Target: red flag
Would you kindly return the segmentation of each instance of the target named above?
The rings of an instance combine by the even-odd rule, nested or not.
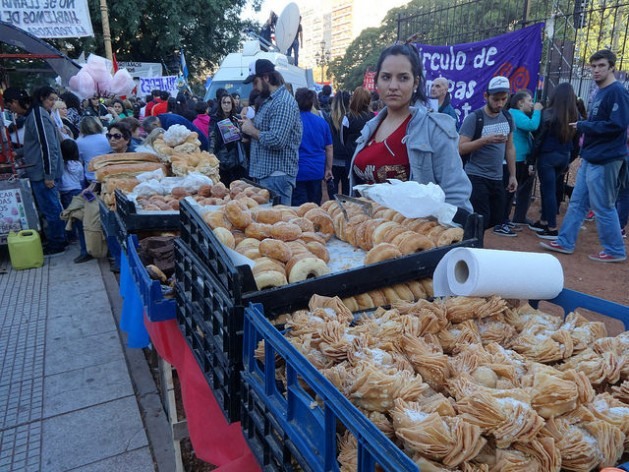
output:
[[[114,75],[118,70],[119,69],[115,53],[112,54],[113,58],[113,69]]]

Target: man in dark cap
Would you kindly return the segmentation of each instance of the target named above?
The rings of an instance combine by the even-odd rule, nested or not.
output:
[[[249,171],[250,176],[263,186],[275,192],[280,196],[282,204],[290,205],[298,168],[298,155],[302,134],[302,127],[298,105],[284,85],[284,80],[280,73],[276,71],[273,63],[265,59],[259,59],[249,65],[250,76],[243,83],[253,83],[253,88],[260,92],[258,110],[253,120],[247,118],[242,121],[242,132],[252,137]]]

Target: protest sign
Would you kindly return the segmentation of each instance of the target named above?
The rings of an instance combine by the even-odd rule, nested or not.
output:
[[[177,82],[178,76],[165,76],[163,77],[151,77],[147,78],[141,77],[140,81],[138,94],[145,95],[150,95],[152,90],[157,90],[168,91],[172,95],[176,95],[178,91]]]
[[[39,38],[65,38],[94,36],[88,7],[87,0],[0,0],[0,20],[21,29]]]
[[[509,78],[512,93],[524,89],[534,92],[538,83],[539,65],[541,59],[543,22],[514,32],[494,37],[483,41],[447,46],[438,46],[415,44],[418,49],[426,80],[426,92],[430,96],[430,87],[434,78],[443,77],[448,79],[452,105],[455,109],[461,122],[468,114],[484,105],[483,93],[492,77],[499,75]]]
[[[162,76],[162,67],[161,63],[137,62],[132,62],[118,61],[118,66],[120,69],[125,68],[129,72],[132,77],[136,78],[145,77],[145,78],[158,77]]]

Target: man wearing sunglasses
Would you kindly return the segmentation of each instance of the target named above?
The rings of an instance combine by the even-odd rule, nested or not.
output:
[[[131,144],[131,131],[129,126],[125,123],[121,122],[117,122],[108,126],[108,130],[106,137],[111,148],[111,152],[116,153],[134,152],[135,150]]]

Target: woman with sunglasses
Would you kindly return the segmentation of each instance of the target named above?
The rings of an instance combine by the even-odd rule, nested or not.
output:
[[[412,180],[421,184],[436,183],[445,192],[446,202],[472,213],[470,198],[472,186],[469,179],[463,170],[461,159],[458,152],[458,136],[453,119],[445,115],[430,112],[422,105],[415,107],[411,103],[425,103],[424,84],[421,64],[417,50],[411,45],[395,45],[383,50],[377,63],[376,87],[380,97],[386,106],[375,118],[367,122],[356,142],[357,146],[350,168],[350,188],[360,183],[382,183],[392,178],[405,181]]]
[[[132,137],[130,128],[126,123],[118,122],[108,126],[108,130],[106,137],[108,140],[112,153],[117,153],[134,152],[135,148],[131,143],[131,137]]]

